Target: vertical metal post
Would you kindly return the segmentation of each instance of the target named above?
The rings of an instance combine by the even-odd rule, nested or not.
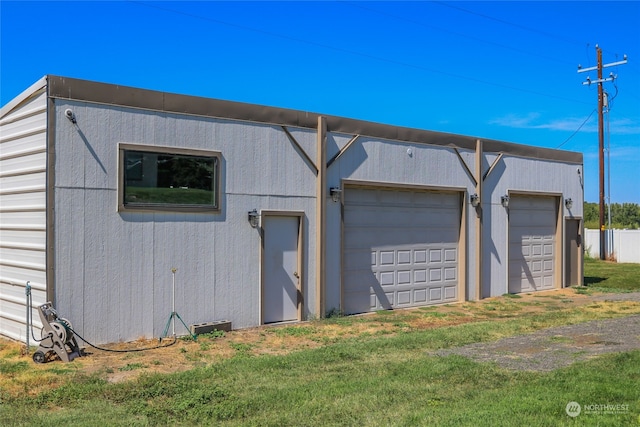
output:
[[[600,238],[600,259],[602,260],[606,259],[605,238],[605,204],[604,199],[605,195],[604,164],[604,134],[603,113],[604,105],[602,79],[602,50],[596,46],[597,58],[598,94],[598,127],[599,149],[599,216]]]
[[[611,258],[613,255],[613,235],[612,226],[611,203],[611,179],[610,168],[611,170],[610,153],[611,150],[610,145],[610,116],[608,98],[608,94],[604,92],[604,107],[606,110],[606,134],[607,166],[606,164],[607,176],[606,180],[607,184],[606,194],[607,196],[607,220],[608,224],[607,229],[607,245],[606,252],[607,256]]]
[[[171,270],[172,272],[172,312],[171,316],[172,322],[172,334],[175,338],[176,335],[175,330],[175,318],[176,314],[175,305],[175,274],[177,270],[174,266]]]
[[[27,281],[25,286],[26,302],[26,350],[28,354],[30,345],[29,335],[30,337],[30,321],[31,315],[30,317],[31,303],[31,288],[30,281]]]

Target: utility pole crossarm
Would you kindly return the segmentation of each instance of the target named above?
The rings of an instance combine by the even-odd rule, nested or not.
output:
[[[601,83],[606,82],[613,81],[618,77],[615,75],[611,74],[610,77],[603,79],[591,80],[588,76],[587,79],[581,84],[585,85],[589,85],[593,83]]]
[[[606,64],[602,64],[602,68],[605,68],[613,66],[623,65],[627,63],[627,56],[626,54],[622,57],[625,58],[621,61],[619,61],[612,63]],[[582,68],[580,64],[578,67],[578,73],[586,72],[590,71],[594,71],[598,69],[598,66],[595,66],[587,68]]]

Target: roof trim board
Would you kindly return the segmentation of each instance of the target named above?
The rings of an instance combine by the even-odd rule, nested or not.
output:
[[[325,117],[328,132],[333,132],[414,143],[444,146],[475,150],[477,137],[467,136],[410,128],[295,110],[163,92],[50,75],[47,77],[50,97],[167,112],[271,124],[281,126],[288,126],[312,129],[317,129],[318,117]],[[507,155],[582,164],[583,160],[582,153],[551,149],[483,139],[485,152],[503,152]]]

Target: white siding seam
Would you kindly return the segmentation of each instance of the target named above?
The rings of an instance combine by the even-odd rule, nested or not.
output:
[[[0,283],[8,285],[17,286],[22,288],[26,288],[26,281],[10,278],[4,277],[0,277]],[[29,280],[32,290],[41,291],[46,291],[46,285],[30,281]]]
[[[18,189],[4,190],[0,190],[0,196],[3,195],[21,194],[28,193],[41,192],[45,192],[46,190],[46,186],[32,186],[30,187],[23,187]]]
[[[0,230],[9,231],[46,231],[46,226],[44,225],[35,224],[25,225],[24,224],[20,225],[4,225],[0,224]]]
[[[30,117],[47,111],[47,107],[45,102],[45,104],[39,107],[34,108],[30,110],[27,110],[22,113],[16,114],[1,120],[0,121],[0,126],[12,123],[20,120],[25,119]]]
[[[9,296],[7,295],[0,295],[0,301],[3,301],[18,305],[26,308],[26,297],[21,298]],[[34,326],[40,325],[40,322],[37,322],[37,325],[36,324],[36,319],[34,315]],[[26,317],[26,312],[25,315]]]
[[[4,208],[0,207],[0,213],[9,213],[30,212],[44,212],[46,208],[44,207],[46,206],[38,205],[34,205],[32,206],[21,206],[9,208]]]
[[[9,249],[27,250],[44,252],[46,248],[46,245],[29,244],[16,242],[0,242],[0,248]]]
[[[17,323],[20,323],[22,329],[25,327],[25,319],[26,313],[24,313],[24,316],[13,316],[11,315],[7,312],[2,312],[2,314],[0,314],[0,318],[2,318],[13,321]],[[34,328],[41,327],[42,326],[40,322],[35,320],[35,316],[34,317],[34,321],[33,326]]]
[[[44,153],[47,151],[45,146],[19,151],[14,152],[4,155],[0,155],[0,160],[8,160],[21,157],[25,157],[31,155]]]
[[[0,144],[14,140],[24,138],[46,132],[48,126],[44,126],[38,127],[14,134],[6,136],[0,136]]]
[[[20,176],[39,173],[46,172],[46,167],[30,167],[32,168],[27,168],[19,170],[12,171],[6,172],[0,172],[0,178]]]
[[[0,260],[0,266],[10,267],[23,268],[28,270],[41,271],[46,271],[46,267],[42,265],[33,263],[10,261]]]

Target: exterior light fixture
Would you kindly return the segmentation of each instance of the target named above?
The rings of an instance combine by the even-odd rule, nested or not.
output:
[[[573,202],[571,198],[566,198],[564,202],[565,202],[565,207],[570,210],[572,208],[573,204]]]
[[[66,109],[64,113],[66,118],[74,124],[78,123],[77,122],[76,117],[74,113],[71,109]]]
[[[480,202],[479,197],[477,193],[475,193],[470,195],[470,203],[473,207],[477,207],[478,206]]]
[[[260,216],[255,208],[254,210],[248,212],[248,221],[252,228],[256,228],[257,227],[259,223],[259,218]]]
[[[341,195],[342,191],[340,188],[336,187],[331,187],[330,190],[330,196],[333,202],[339,202],[341,198]]]
[[[508,195],[503,195],[505,196],[501,196],[501,203],[503,207],[508,208],[510,199]]]

